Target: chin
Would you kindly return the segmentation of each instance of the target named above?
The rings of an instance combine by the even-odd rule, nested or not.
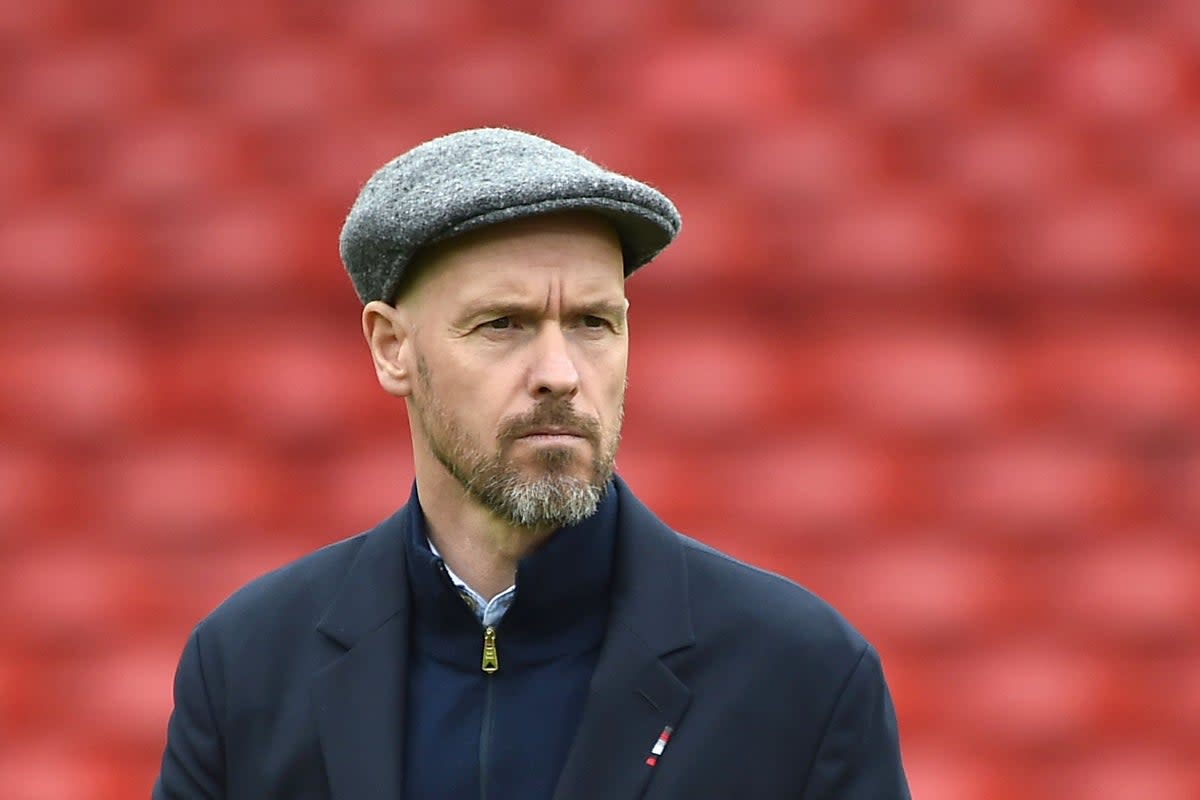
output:
[[[591,462],[568,449],[557,449],[540,452],[533,460],[532,464],[522,469],[521,472],[531,479],[570,477],[585,481],[590,480],[591,474]]]

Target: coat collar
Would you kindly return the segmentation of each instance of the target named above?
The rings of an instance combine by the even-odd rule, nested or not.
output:
[[[688,579],[683,547],[679,536],[654,515],[632,492],[622,479],[615,478],[619,501],[616,564],[614,574],[612,617],[638,636],[655,655],[663,655],[695,643],[688,594]]]
[[[409,628],[409,593],[406,574],[404,541],[410,521],[408,505],[364,535],[360,548],[343,581],[342,587],[316,628],[346,650],[314,677],[312,688],[318,731],[332,796],[337,800],[393,800],[400,797],[403,783],[399,757],[379,759],[380,746],[395,754],[403,753],[405,690]]]
[[[367,635],[396,616],[407,614],[410,601],[406,572],[405,542],[411,523],[410,517],[413,506],[411,501],[363,536],[361,545],[335,598],[317,625],[317,629],[347,649],[351,649]]]
[[[613,602],[607,631],[578,730],[559,779],[553,800],[633,800],[642,796],[653,775],[654,766],[646,762],[658,738],[667,729],[678,730],[690,700],[690,690],[663,661],[664,656],[692,645],[695,640],[690,611],[687,569],[681,539],[637,499],[620,478],[616,483],[620,501]]]

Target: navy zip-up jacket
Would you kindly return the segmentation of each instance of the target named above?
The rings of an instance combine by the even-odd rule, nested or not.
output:
[[[485,627],[455,587],[440,558],[430,551],[422,514],[412,513],[407,538],[412,610],[405,726],[404,795],[405,800],[533,800],[551,797],[577,727],[606,627],[616,525],[616,494],[610,490],[593,516],[577,525],[559,530],[541,548],[518,564],[515,599],[498,624]],[[409,504],[419,510],[419,499],[415,490]]]

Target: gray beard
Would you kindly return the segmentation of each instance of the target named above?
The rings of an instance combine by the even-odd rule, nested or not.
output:
[[[523,478],[512,469],[489,474],[475,473],[475,481],[456,475],[469,494],[480,502],[495,515],[513,527],[527,529],[556,529],[578,523],[594,514],[606,490],[609,474],[600,485],[571,476],[561,475],[548,475],[531,479]],[[451,468],[444,459],[442,463]]]
[[[430,389],[430,374],[422,358],[418,360],[418,374],[422,398],[413,397],[412,407],[427,437],[432,453],[469,495],[501,520],[514,528],[548,530],[576,524],[593,515],[606,492],[613,474],[619,432],[608,447],[602,446],[600,426],[593,420],[577,416],[568,402],[553,402],[541,405],[528,415],[505,423],[500,436],[501,447],[494,453],[486,453],[452,417]],[[542,424],[571,426],[582,431],[592,444],[594,454],[589,477],[585,480],[565,473],[574,457],[570,450],[549,447],[539,452],[536,465],[543,473],[535,477],[526,477],[504,454],[505,446],[512,441],[511,433],[521,428]]]

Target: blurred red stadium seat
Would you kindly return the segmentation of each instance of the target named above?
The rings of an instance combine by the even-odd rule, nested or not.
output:
[[[357,315],[351,307],[342,330],[321,321],[300,320],[310,313],[281,307],[247,314],[235,324],[200,321],[186,334],[164,345],[161,357],[154,358],[154,372],[149,381],[152,407],[158,417],[169,422],[184,421],[236,435],[242,440],[277,447],[325,447],[339,440],[372,435],[374,428],[404,415],[401,401],[390,398],[378,387],[367,347],[359,336]],[[219,333],[206,333],[216,323]],[[346,293],[352,296],[347,280]]]
[[[406,444],[408,437],[407,424],[398,418],[394,427],[377,443],[363,443],[360,447],[343,449],[312,469],[315,486],[319,487],[311,509],[306,509],[304,513],[309,516],[323,511],[329,541],[346,537],[377,524],[406,502],[411,491],[414,473],[410,448]]]
[[[268,518],[279,503],[285,502],[286,490],[270,463],[245,446],[213,438],[161,439],[124,449],[105,474],[95,479],[105,500],[99,519],[121,521],[130,540],[143,540],[169,546],[194,542],[218,544],[245,525]]]
[[[251,123],[274,122],[300,124],[362,105],[362,93],[366,90],[347,49],[328,47],[316,48],[286,39],[282,41],[259,41],[255,47],[240,49],[233,54],[229,63],[223,64],[223,111],[230,123],[241,126]],[[296,169],[305,169],[303,162],[294,164]]]
[[[1058,55],[1059,67],[1056,71],[1055,101],[1070,112],[1085,119],[1106,122],[1146,122],[1159,119],[1177,105],[1185,78],[1185,59],[1164,37],[1133,33],[1105,33],[1081,39],[1063,48]]]
[[[999,52],[1012,56],[1038,50],[1048,44],[1062,15],[1059,3],[1011,3],[1004,0],[964,0],[945,8],[950,16],[949,29],[965,51],[990,53]]]
[[[721,126],[739,122],[761,126],[794,106],[805,93],[805,76],[792,68],[782,54],[763,47],[753,38],[728,35],[716,38],[679,32],[660,43],[644,62],[618,65],[625,72],[636,68],[639,78],[627,80],[630,97],[626,101],[649,121],[670,128],[692,128],[709,124]]]
[[[1088,188],[1054,199],[1033,219],[1028,230],[1029,250],[1022,269],[1031,283],[1052,289],[1107,290],[1136,288],[1160,282],[1169,272],[1167,266],[1176,255],[1180,242],[1168,216],[1164,214],[1156,199],[1124,192],[1107,193]]]
[[[843,290],[944,290],[958,282],[969,264],[965,221],[949,199],[934,191],[876,186],[867,194],[843,201],[831,210],[828,226],[817,232],[813,261],[803,264],[802,279]]]
[[[1007,594],[1012,588],[1002,562],[986,552],[955,544],[947,537],[921,541],[904,541],[893,543],[876,540],[856,555],[845,569],[845,588],[830,599],[857,625],[868,631],[883,631],[890,642],[901,642],[905,647],[941,646],[979,640],[998,631],[1006,621],[997,615],[1003,611]]]
[[[38,201],[42,195],[42,182],[45,178],[44,145],[36,134],[27,127],[10,121],[0,131],[0,208],[13,209],[19,205]],[[6,226],[11,223],[3,219],[0,226]]]
[[[1181,113],[1155,132],[1156,140],[1150,149],[1151,163],[1151,178],[1156,186],[1165,192],[1166,197],[1185,208],[1194,208],[1196,202],[1200,202],[1200,110],[1187,114]],[[1195,278],[1195,269],[1190,269],[1189,273]]]
[[[545,68],[542,64],[528,58],[526,49],[519,43],[507,38],[478,36],[473,45],[476,55],[470,60],[451,60],[445,63],[443,69],[428,75],[428,90],[438,95],[444,108],[462,114],[464,126],[480,126],[502,122],[508,118],[512,108],[532,104],[548,117],[556,116],[555,111],[564,106],[571,94],[565,71]],[[531,123],[539,117],[535,109]]]
[[[1093,426],[1100,431],[1124,436],[1153,435],[1180,436],[1196,423],[1200,406],[1200,372],[1193,356],[1200,339],[1186,328],[1137,317],[1129,319],[1091,318],[1057,326],[1026,354],[1030,379],[1063,418]]]
[[[1055,787],[1059,797],[1102,797],[1106,800],[1192,800],[1200,795],[1200,773],[1194,759],[1185,752],[1174,753],[1135,742],[1129,742],[1110,747],[1106,747],[1058,771]]]
[[[952,40],[940,34],[894,33],[865,50],[852,68],[853,79],[849,87],[849,103],[875,125],[886,127],[890,125],[933,125],[946,122],[961,113],[970,91],[970,73],[958,67],[960,60],[958,48]]]
[[[964,121],[963,129],[950,139],[944,158],[948,178],[967,199],[1007,208],[1020,205],[1079,177],[1084,168],[1074,141],[1065,126],[1027,112],[989,117],[971,117]]]
[[[792,265],[780,262],[763,251],[766,240],[759,229],[756,208],[748,205],[731,205],[723,199],[689,195],[686,185],[676,198],[681,208],[685,209],[690,221],[665,257],[631,278],[629,291],[632,298],[645,297],[650,298],[675,297],[682,282],[686,281],[690,294],[704,300],[720,300],[733,287],[751,285],[786,277]]]
[[[670,35],[673,14],[669,4],[650,4],[631,2],[612,2],[608,3],[591,3],[582,5],[550,4],[540,7],[545,13],[543,34],[561,39],[566,46],[565,58],[572,53],[598,54],[616,47],[629,46],[641,37],[661,38]]]
[[[150,749],[160,745],[172,705],[172,682],[183,641],[174,637],[158,641],[142,641],[129,637],[124,640],[121,649],[102,654],[63,676],[62,684],[56,688],[64,705],[73,709],[78,724],[94,739],[121,742]]]
[[[65,331],[60,324],[43,330],[28,330],[0,345],[0,361],[4,374],[0,381],[3,391],[0,400],[0,418],[8,419],[24,436],[37,435],[42,441],[97,444],[128,433],[145,411],[144,367],[138,334],[102,319],[77,319],[75,324],[87,327],[86,334]]]
[[[822,537],[839,531],[869,529],[883,521],[898,477],[889,456],[872,443],[848,434],[820,434],[804,437],[782,433],[765,437],[753,446],[741,446],[730,451],[719,464],[708,467],[723,476],[721,484],[734,517],[751,528],[775,532],[771,535],[801,540],[809,536]]]
[[[156,98],[155,75],[145,52],[138,48],[123,46],[115,40],[82,38],[62,43],[52,50],[34,51],[23,61],[15,84],[23,94],[16,101],[37,124],[67,121],[92,125],[117,122],[122,115],[133,114],[151,105]]]
[[[372,435],[371,429],[389,409],[392,417],[404,416],[402,401],[388,397],[377,384],[368,349],[357,334],[354,317],[346,320],[349,336],[310,325],[295,324],[283,314],[276,320],[260,319],[263,333],[250,337],[239,351],[224,354],[224,367],[226,399],[232,422],[241,425],[247,435],[281,443],[332,442],[352,434]]]
[[[646,432],[670,439],[683,435],[697,439],[709,438],[720,441],[735,434],[748,434],[764,422],[764,410],[781,386],[777,379],[786,369],[772,353],[769,332],[756,329],[746,320],[736,336],[727,335],[731,325],[737,326],[736,316],[693,306],[664,317],[633,324],[634,352],[630,360],[628,412],[631,418],[656,421],[652,430]]]
[[[755,136],[755,146],[739,153],[735,162],[744,178],[746,189],[766,196],[794,215],[793,224],[802,223],[805,208],[812,204],[826,204],[851,192],[855,186],[874,185],[879,179],[882,155],[868,132],[864,132],[860,121],[833,109],[823,110],[819,114],[807,115],[769,127]],[[768,230],[760,232],[769,236],[772,232]]]
[[[1128,502],[1129,486],[1125,468],[1116,457],[1082,441],[1049,435],[1043,437],[1011,436],[967,450],[943,463],[938,480],[939,504],[958,528],[972,535],[998,535],[1033,541],[1045,538],[1077,540],[1107,521]]]
[[[1077,631],[1077,637],[1133,648],[1166,647],[1175,648],[1200,647],[1200,629],[1197,625],[1197,612],[1200,608],[1200,556],[1187,541],[1174,541],[1161,530],[1134,529],[1109,537],[1082,553],[1072,553],[1057,560],[1053,570],[1054,591],[1048,593],[1047,609],[1063,626]]]
[[[127,222],[103,210],[73,203],[46,201],[7,216],[0,223],[0,261],[5,267],[0,273],[0,297],[11,303],[33,303],[70,297],[83,306],[113,299],[109,293],[137,275],[129,269],[139,254],[139,245]]]
[[[1078,652],[1069,641],[994,642],[974,649],[968,654],[945,663],[940,675],[940,694],[930,700],[947,726],[975,745],[1033,753],[1048,748],[1078,747],[1087,743],[1100,712],[1100,704],[1108,679],[1107,666],[1101,657]]]
[[[0,660],[0,763],[6,750],[20,740],[24,740],[44,724],[48,704],[53,702],[52,692],[44,686],[43,676],[47,673],[47,657],[43,652],[30,649],[24,645],[29,640],[15,636],[10,632],[0,630],[0,651],[6,656]]]
[[[913,797],[922,800],[1009,800],[1009,795],[1001,793],[995,775],[996,767],[978,751],[963,747],[961,743],[948,738],[932,738],[923,740],[918,737],[910,737],[905,740],[903,757],[906,771]],[[908,736],[908,730],[902,730],[902,735]]]
[[[60,463],[53,452],[42,446],[20,445],[10,440],[0,451],[0,547],[26,547],[33,543],[47,540],[65,494],[69,496],[75,487],[69,476],[68,467]]]
[[[1169,670],[1155,675],[1159,698],[1158,709],[1164,712],[1160,718],[1168,721],[1165,733],[1173,729],[1182,733],[1182,742],[1193,743],[1200,740],[1200,670],[1194,669],[1195,653],[1184,650]]]
[[[339,16],[343,17],[352,41],[365,42],[382,42],[391,47],[416,47],[433,42],[444,42],[457,37],[469,37],[483,27],[481,16],[469,6],[448,5],[437,0],[415,0],[403,3],[395,3],[388,0],[363,0],[340,9]],[[550,6],[546,12],[551,12],[558,6]]]
[[[846,46],[847,42],[866,33],[864,24],[872,11],[871,4],[860,0],[817,0],[799,5],[783,0],[747,0],[736,5],[712,4],[718,8],[720,24],[727,26],[736,26],[777,40],[792,48],[809,47],[819,50],[832,44]]]
[[[144,296],[162,298],[217,298],[225,301],[259,299],[295,291],[300,266],[315,255],[307,238],[302,209],[280,197],[254,197],[227,197],[218,206],[196,209],[185,218],[156,232],[153,254],[157,262],[153,271],[140,276],[140,291]]]
[[[1170,480],[1160,497],[1163,509],[1167,517],[1186,531],[1194,530],[1200,526],[1200,454],[1193,448],[1187,459],[1169,473]]]
[[[137,135],[119,141],[105,169],[105,178],[110,191],[123,202],[132,204],[148,215],[167,209],[192,209],[224,200],[227,195],[236,192],[239,179],[236,142],[229,124],[217,119],[202,119],[165,110],[141,116]]]
[[[201,40],[228,45],[246,44],[251,45],[296,35],[284,25],[288,17],[289,5],[292,9],[311,4],[295,3],[281,3],[270,0],[260,2],[223,5],[198,4],[181,0],[165,0],[143,11],[148,23],[153,27],[155,39],[170,42]]]
[[[98,765],[86,758],[86,744],[65,742],[58,736],[44,736],[10,744],[0,750],[0,796],[22,800],[42,799],[57,800],[71,798],[108,800],[96,792],[103,772]]]
[[[46,546],[7,559],[3,569],[4,580],[0,584],[0,618],[13,647],[39,647],[68,652],[88,652],[103,648],[114,629],[119,629],[129,608],[126,598],[138,575],[135,563],[82,541],[77,544]]]
[[[958,436],[996,430],[1006,422],[1004,415],[1016,389],[1007,378],[1005,348],[963,327],[932,322],[906,327],[894,325],[885,330],[880,324],[841,337],[827,345],[826,373],[834,388],[834,403],[860,425],[883,434]]]

